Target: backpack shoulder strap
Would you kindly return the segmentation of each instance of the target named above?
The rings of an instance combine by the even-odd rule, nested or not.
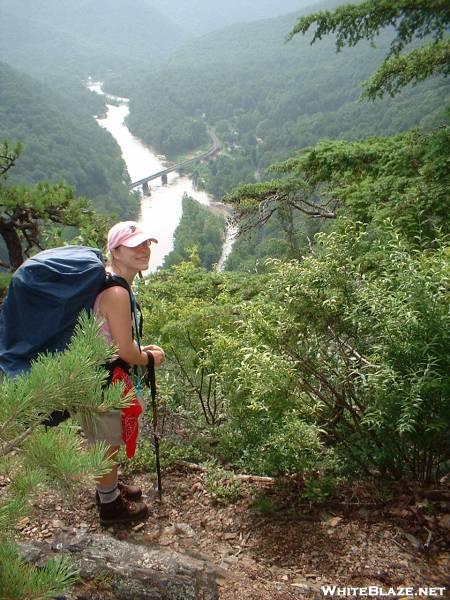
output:
[[[128,283],[123,277],[107,272],[104,283],[102,287],[102,291],[110,288],[118,286],[123,288],[127,290],[131,296],[131,289]]]
[[[127,290],[130,300],[130,307],[135,333],[139,348],[141,347],[140,341],[142,337],[143,329],[143,318],[141,309],[135,298],[130,286],[126,280],[122,277],[108,272],[106,274],[105,281],[102,287],[102,291],[117,286],[121,287]],[[139,312],[139,318],[137,317]]]

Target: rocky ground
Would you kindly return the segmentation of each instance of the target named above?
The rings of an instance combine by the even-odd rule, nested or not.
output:
[[[401,587],[412,588],[417,594],[420,587],[434,587],[430,595],[445,598],[444,586],[449,587],[450,559],[449,535],[450,527],[450,490],[443,486],[426,490],[410,485],[392,490],[389,499],[382,500],[374,489],[355,485],[342,491],[332,500],[317,506],[303,502],[295,482],[287,482],[281,487],[259,482],[245,482],[242,496],[237,502],[227,505],[220,504],[206,488],[204,474],[186,467],[180,467],[163,476],[163,498],[160,503],[153,492],[153,477],[141,475],[135,477],[133,483],[141,485],[151,508],[151,516],[147,521],[131,527],[120,526],[108,528],[107,533],[116,538],[146,545],[158,545],[181,552],[205,557],[223,570],[225,576],[220,581],[220,600],[284,600],[322,597],[321,586],[328,584],[343,587],[378,586],[380,597],[392,595],[394,590],[403,598]],[[58,497],[50,493],[41,495],[34,517],[22,519],[17,531],[17,540],[50,540],[61,530],[82,529],[90,533],[106,532],[99,524],[92,492],[81,491],[74,504],[67,505]],[[110,598],[106,584],[102,597]]]

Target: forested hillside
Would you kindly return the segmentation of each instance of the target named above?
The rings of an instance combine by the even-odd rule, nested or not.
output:
[[[234,23],[250,21],[277,16],[299,9],[303,6],[314,5],[318,0],[280,0],[276,2],[272,0],[230,0],[226,2],[213,2],[209,0],[166,0],[162,3],[157,0],[145,0],[149,5],[158,9],[174,22],[178,24],[192,34],[200,34],[219,29]]]
[[[0,139],[22,144],[23,150],[20,160],[10,175],[11,182],[17,184],[31,184],[43,181],[54,182],[65,182],[74,187],[77,194],[90,198],[96,209],[125,216],[136,215],[137,199],[130,194],[125,183],[127,176],[119,147],[110,135],[98,126],[92,116],[94,112],[103,110],[103,102],[100,97],[90,92],[75,88],[62,96],[43,84],[13,69],[4,63],[0,63]]]
[[[201,205],[189,196],[184,196],[182,218],[174,234],[174,248],[165,258],[163,265],[163,270],[172,266],[186,261],[190,259],[194,261],[197,259],[199,265],[210,271],[218,263],[223,240],[224,219],[221,215],[213,213],[206,207]]]
[[[110,84],[115,91],[131,94],[131,113],[128,124],[135,134],[170,157],[192,150],[207,141],[207,126],[213,126],[225,148],[215,160],[194,166],[192,174],[197,184],[220,198],[237,185],[270,179],[273,175],[265,171],[268,166],[324,139],[341,139],[352,140],[397,133],[416,126],[428,127],[439,126],[445,119],[445,108],[450,96],[449,88],[445,81],[433,78],[405,89],[395,97],[386,96],[376,102],[361,101],[362,85],[388,51],[393,34],[382,28],[376,39],[376,49],[366,40],[337,54],[333,37],[325,37],[320,44],[311,45],[312,34],[297,36],[286,44],[286,38],[298,16],[310,12],[306,9],[297,13],[253,23],[236,25],[185,43],[180,51],[174,53],[162,71],[152,69],[136,81],[111,79]],[[278,222],[272,222],[264,232],[251,232],[237,241],[228,262],[228,268],[248,268],[258,260],[273,255],[282,258],[301,255],[308,246],[311,233],[324,226],[316,221],[314,226],[304,223],[302,227],[293,227],[290,216],[278,213]],[[336,2],[318,5],[332,8]]]
[[[55,71],[59,74],[69,71],[82,77],[90,75],[100,76],[109,70],[126,72],[131,66],[153,64],[167,57],[170,51],[185,37],[182,31],[166,17],[142,0],[82,0],[75,2],[68,0],[50,0],[45,2],[0,0],[0,55],[5,62],[36,74],[48,76],[48,71]]]
[[[367,136],[395,133],[417,125],[429,126],[438,124],[444,113],[445,100],[449,98],[448,89],[439,81],[431,80],[415,88],[407,89],[397,98],[387,97],[376,103],[359,103],[360,87],[386,52],[391,36],[385,32],[376,40],[377,50],[365,42],[336,54],[333,39],[324,39],[320,45],[310,46],[310,35],[295,38],[285,45],[285,39],[297,15],[292,15],[244,25],[237,25],[186,43],[181,50],[173,55],[163,71],[146,73],[137,86],[128,81],[125,88],[133,90],[129,123],[134,132],[150,144],[170,155],[187,150],[184,133],[192,129],[195,124],[205,132],[207,123],[213,126],[227,148],[217,160],[199,168],[196,175],[213,194],[220,197],[237,184],[252,181],[261,176],[263,169],[273,162],[285,158],[296,149],[312,145],[324,138],[359,139]],[[196,140],[191,137],[191,146],[195,146]]]

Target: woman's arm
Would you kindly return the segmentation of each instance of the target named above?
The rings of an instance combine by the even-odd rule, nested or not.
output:
[[[102,296],[99,309],[101,315],[108,323],[114,342],[118,349],[119,356],[129,364],[146,366],[148,361],[148,357],[144,350],[140,351],[132,338],[132,323],[130,301],[128,291],[118,285],[105,290]]]

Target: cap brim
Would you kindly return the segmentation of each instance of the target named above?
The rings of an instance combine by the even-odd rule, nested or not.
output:
[[[141,233],[133,236],[129,239],[121,243],[121,245],[128,247],[134,247],[138,246],[144,242],[146,241],[150,241],[154,243],[158,243],[158,240],[152,237],[145,233]]]

